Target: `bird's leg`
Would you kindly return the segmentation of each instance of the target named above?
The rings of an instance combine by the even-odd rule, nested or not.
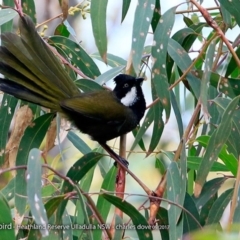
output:
[[[105,143],[100,143],[99,141],[99,143],[103,148],[103,150],[104,148],[107,153],[108,151],[108,153],[115,161],[121,165],[124,165],[124,167],[128,168],[129,163],[128,162],[127,160],[121,157],[117,154]]]

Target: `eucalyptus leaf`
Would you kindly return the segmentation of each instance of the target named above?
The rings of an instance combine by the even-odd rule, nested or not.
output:
[[[134,16],[133,28],[132,39],[132,48],[131,46],[132,52],[132,61],[134,69],[137,75],[138,75],[140,68],[140,64],[142,56],[144,45],[147,35],[153,14],[153,10],[155,10],[151,7],[155,5],[155,0],[150,0],[146,1],[140,0],[137,5]]]
[[[92,24],[93,33],[96,45],[101,56],[104,62],[107,63],[107,57],[106,59],[107,49],[107,37],[106,20],[106,16],[108,0],[92,0],[91,3],[91,8],[90,8]]]
[[[82,157],[77,161],[75,163],[69,170],[67,174],[67,178],[69,178],[74,182],[79,182],[91,168],[95,166],[98,161],[102,158],[103,155],[99,153],[95,152],[90,152],[88,153]],[[66,198],[63,202],[62,200],[61,206],[58,208],[57,215],[57,219],[58,223],[61,223],[61,218],[64,211],[67,203],[68,201]],[[73,185],[68,182],[70,181],[65,180],[62,186],[61,192],[64,194],[64,193],[71,192],[74,188],[74,186]]]
[[[42,172],[41,155],[41,151],[38,149],[32,149],[29,153],[29,155],[27,167],[27,195],[30,208],[33,218],[37,225],[40,225],[44,227],[40,229],[40,231],[43,237],[48,236],[49,232],[47,227],[48,225],[48,221],[46,211],[44,207],[44,206],[41,195],[41,184],[42,186],[41,178]]]
[[[2,194],[0,192],[0,223],[1,223],[3,227],[1,230],[1,238],[4,239],[15,239],[14,227],[12,218],[11,214],[11,210],[6,200]]]
[[[153,62],[152,75],[152,80],[155,87],[156,93],[159,98],[161,102],[162,107],[166,113],[166,122],[168,121],[170,114],[171,107],[170,102],[170,94],[168,90],[169,85],[168,83],[166,67],[167,65],[166,61],[168,48],[168,44],[170,37],[171,30],[173,26],[175,18],[175,6],[163,14],[160,21],[155,30],[154,35],[154,43],[152,49],[152,56],[154,60]]]
[[[0,26],[6,23],[11,20],[16,16],[18,15],[16,11],[12,9],[8,8],[10,9],[1,9],[0,12]]]
[[[131,218],[132,222],[136,229],[138,235],[138,239],[141,240],[152,240],[153,238],[151,230],[150,231],[151,227],[148,224],[146,220],[136,208],[132,205],[126,201],[121,201],[123,200],[119,198],[111,195],[105,194],[101,195],[108,201],[115,206],[120,209]]]
[[[46,114],[34,120],[32,126],[29,126],[25,131],[24,135],[21,140],[16,160],[16,166],[23,165],[27,165],[30,150],[34,148],[39,148],[39,147],[43,140],[50,124],[52,120],[53,114],[49,113],[51,114]],[[21,169],[17,171],[17,172],[15,180],[15,202],[18,213],[21,217],[25,212],[25,211],[27,200],[26,193],[27,195],[27,189],[25,177],[25,170]]]

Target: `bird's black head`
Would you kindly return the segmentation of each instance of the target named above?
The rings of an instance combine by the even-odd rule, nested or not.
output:
[[[114,83],[115,81],[116,85],[113,91],[114,91],[117,97],[123,105],[132,109],[133,111],[137,116],[139,121],[140,121],[144,114],[146,108],[146,104],[142,90],[141,85],[144,79],[142,78],[136,78],[132,76],[124,74],[120,74],[114,78]]]

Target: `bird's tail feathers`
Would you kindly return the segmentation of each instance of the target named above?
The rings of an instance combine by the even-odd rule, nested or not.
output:
[[[2,45],[0,48],[0,71],[8,80],[4,79],[0,79],[0,90],[4,91],[17,97],[38,104],[51,108],[55,105],[54,110],[61,110],[59,103],[66,98],[71,97],[79,93],[78,89],[60,62],[55,56],[36,31],[33,23],[28,16],[24,16],[19,19],[20,36],[13,33],[4,33],[1,35]],[[26,92],[24,97],[24,91]]]

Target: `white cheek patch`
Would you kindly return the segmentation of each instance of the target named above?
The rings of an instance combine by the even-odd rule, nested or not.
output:
[[[133,105],[136,102],[137,98],[137,92],[136,87],[132,87],[130,91],[125,95],[126,96],[122,98],[121,101],[122,104],[128,107]]]

